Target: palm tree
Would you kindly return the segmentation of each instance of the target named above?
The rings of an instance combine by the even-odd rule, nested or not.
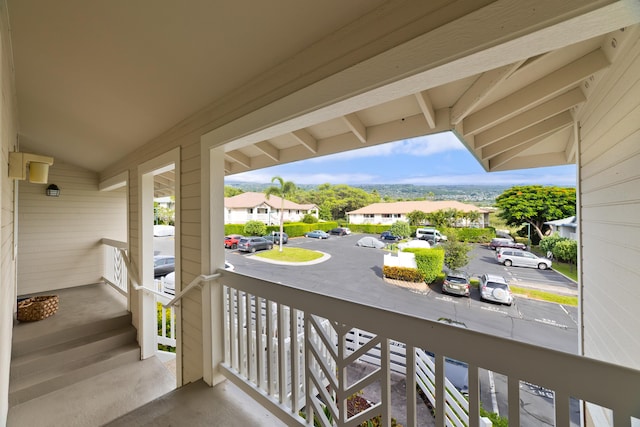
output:
[[[285,181],[279,176],[274,176],[270,182],[278,181],[281,186],[272,186],[266,189],[265,192],[266,198],[269,199],[271,195],[275,195],[281,198],[280,221],[279,251],[282,252],[283,250],[283,226],[284,208],[284,204],[285,196],[289,195],[295,191],[296,187],[294,183],[290,181]]]

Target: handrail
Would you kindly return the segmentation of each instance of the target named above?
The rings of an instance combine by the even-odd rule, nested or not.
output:
[[[133,268],[132,263],[124,249],[120,248],[119,250],[121,254],[129,275],[134,290],[147,292],[158,296],[166,298],[166,294],[154,290],[140,285],[136,270]],[[215,273],[211,275],[200,275],[193,279],[191,283],[177,294],[177,295],[166,304],[161,304],[165,308],[170,308],[176,304],[180,299],[195,287],[201,285],[201,283],[221,277],[221,273]]]
[[[128,243],[126,242],[110,239],[106,238],[102,238],[100,242],[103,244],[119,249],[127,249],[128,247]]]

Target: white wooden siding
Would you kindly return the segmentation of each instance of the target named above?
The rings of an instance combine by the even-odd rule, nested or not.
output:
[[[22,180],[19,185],[19,196],[18,223],[20,239],[18,243],[18,295],[84,285],[98,282],[103,274],[103,247],[99,243],[100,239],[126,240],[126,193],[124,188],[108,192],[99,192],[97,174],[56,160],[49,172],[49,182],[57,185],[61,191],[60,197],[46,197],[45,192],[46,185],[33,184]]]
[[[15,99],[15,89],[13,85],[13,65],[11,55],[11,49],[5,2],[0,0],[0,88],[1,92],[0,103],[0,420],[6,420],[8,409],[8,395],[13,319],[16,303],[15,261],[13,256],[14,238],[14,181],[8,178],[8,152],[16,150],[17,119]]]
[[[580,168],[581,181],[580,185],[582,265],[583,325],[584,353],[588,356],[640,369],[640,337],[635,326],[640,325],[640,238],[640,39],[636,39],[630,50],[615,66],[609,79],[602,83],[579,118],[581,125]]]

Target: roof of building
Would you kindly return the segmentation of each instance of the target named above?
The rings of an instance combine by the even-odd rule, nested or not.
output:
[[[564,226],[574,228],[578,227],[577,226],[577,221],[575,216],[565,218],[546,222],[543,224],[549,225],[560,226]]]
[[[268,205],[275,209],[280,209],[282,200],[279,196],[271,195],[268,199],[264,193],[254,192],[247,192],[231,197],[225,197],[224,204],[226,208],[252,208],[264,204]],[[318,207],[315,204],[300,204],[284,199],[284,209],[293,210],[307,210]]]
[[[434,212],[439,210],[454,209],[465,212],[475,211],[481,213],[486,213],[490,211],[477,207],[477,206],[456,201],[400,201],[402,202],[375,203],[347,213],[348,214],[405,214],[417,210],[427,213]]]

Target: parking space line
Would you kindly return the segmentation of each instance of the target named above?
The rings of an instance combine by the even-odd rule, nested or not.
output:
[[[560,307],[569,318],[573,321],[576,326],[578,326],[578,324],[577,322],[566,309],[562,304],[558,304]]]

